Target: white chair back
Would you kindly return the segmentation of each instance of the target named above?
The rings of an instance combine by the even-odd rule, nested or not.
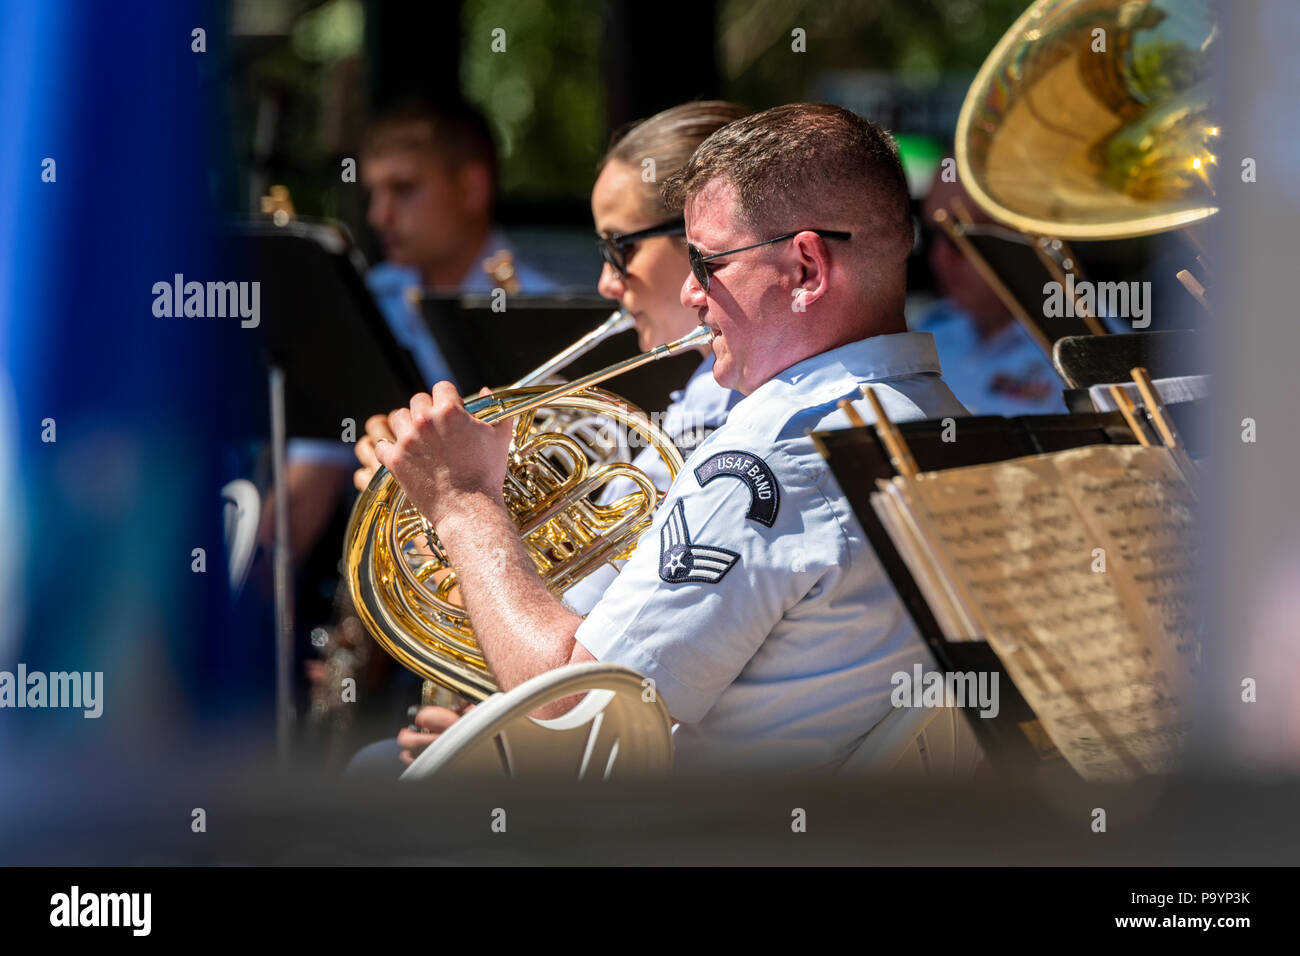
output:
[[[456,722],[414,761],[401,777],[406,781],[425,779],[435,774],[466,776],[504,776],[511,779],[570,778],[589,780],[667,775],[672,765],[671,721],[663,702],[643,687],[643,678],[630,668],[587,661],[536,676],[508,693],[493,695]],[[587,695],[569,712],[552,720],[537,720],[527,715],[551,702],[583,692]]]

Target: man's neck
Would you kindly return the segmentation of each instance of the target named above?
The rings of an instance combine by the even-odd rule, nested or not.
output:
[[[772,372],[760,385],[791,367],[816,356],[853,343],[876,336],[903,333],[908,332],[905,318],[901,313],[886,320],[873,322],[870,326],[860,325],[846,326],[840,334],[825,339],[816,346],[803,349],[790,349],[782,354],[788,359],[782,367]],[[737,388],[743,394],[747,395],[760,386],[756,385],[751,389]]]
[[[826,351],[879,335],[884,335],[904,333],[908,331],[906,320],[903,314],[901,312],[886,319],[879,319],[866,326],[858,325],[847,328],[842,334],[826,345],[822,351]]]
[[[485,222],[465,234],[462,243],[458,245],[454,255],[420,268],[421,281],[426,288],[443,289],[455,289],[462,285],[480,261],[482,249],[490,233],[490,224]]]

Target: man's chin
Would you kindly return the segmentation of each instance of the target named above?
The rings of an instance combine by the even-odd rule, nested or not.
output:
[[[716,383],[723,388],[732,389],[736,388],[733,378],[733,371],[728,363],[715,354],[715,362],[712,371],[712,373]]]

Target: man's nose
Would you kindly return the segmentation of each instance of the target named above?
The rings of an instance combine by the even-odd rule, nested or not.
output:
[[[598,291],[603,297],[614,300],[620,300],[625,292],[625,285],[621,276],[608,262],[604,262],[598,281]]]
[[[687,274],[681,290],[680,301],[685,307],[697,310],[707,307],[707,295],[692,271]]]

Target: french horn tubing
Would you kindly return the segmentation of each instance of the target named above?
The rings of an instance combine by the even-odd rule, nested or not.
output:
[[[630,458],[626,446],[604,441],[607,421],[601,414],[555,407],[537,412],[533,424],[541,432],[561,432],[578,442],[592,462],[604,462]],[[608,339],[633,327],[636,321],[622,308],[611,313],[601,324],[509,386],[513,388],[542,384]]]
[[[561,371],[573,362],[585,355],[607,339],[632,328],[636,321],[622,308],[616,310],[598,326],[509,386],[515,388],[539,384],[552,375]]]
[[[600,417],[654,448],[674,478],[683,465],[683,458],[667,435],[642,411],[596,385],[622,373],[712,341],[712,331],[702,325],[684,337],[557,387],[526,385],[464,399],[468,412],[486,422],[516,421],[502,495],[525,548],[550,591],[558,596],[602,566],[629,556],[663,496],[644,472],[627,462],[597,460],[568,434],[539,427],[539,419],[556,412]],[[499,690],[476,641],[472,625],[456,590],[456,573],[431,526],[410,503],[392,475],[380,467],[353,508],[345,540],[344,567],[356,613],[377,642],[404,667],[446,689],[476,702]],[[619,478],[631,483],[631,490],[602,504],[599,492]],[[544,377],[549,362],[528,376]]]

